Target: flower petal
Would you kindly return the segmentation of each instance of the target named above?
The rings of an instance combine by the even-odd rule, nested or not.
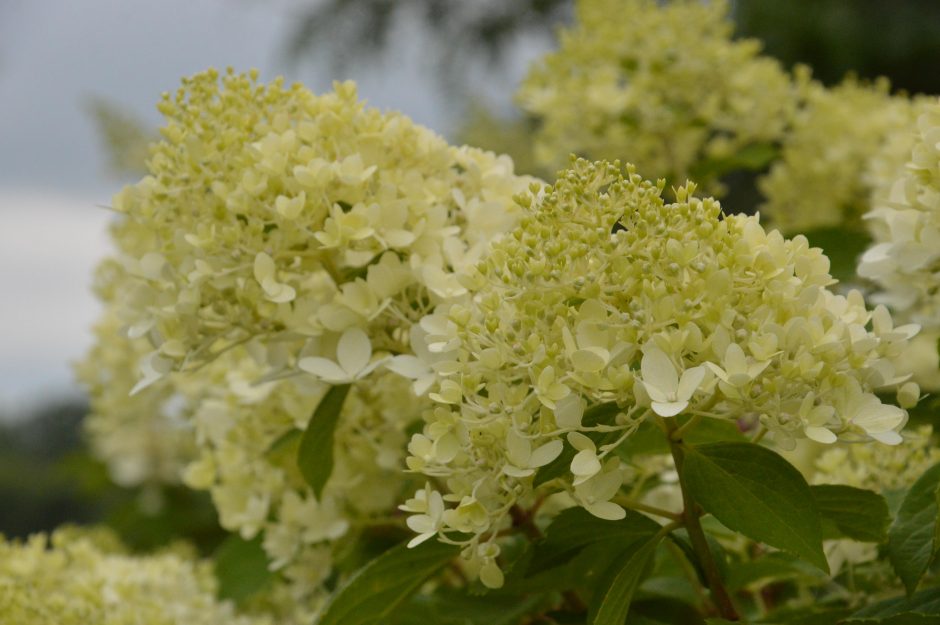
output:
[[[676,395],[677,400],[689,400],[701,384],[704,379],[707,370],[703,366],[698,366],[685,370],[682,374],[678,387]]]
[[[344,332],[338,343],[337,350],[337,359],[341,367],[353,378],[369,364],[372,353],[371,343],[365,332],[358,328],[350,328]]]
[[[519,435],[514,429],[509,429],[506,436],[507,458],[511,463],[519,467],[528,467],[531,454],[531,444],[529,440]]]
[[[562,453],[564,445],[561,440],[556,439],[545,444],[532,451],[529,460],[528,466],[535,468],[545,466],[554,460]]]
[[[673,364],[665,353],[657,347],[647,348],[641,361],[641,367],[642,379],[651,397],[655,400],[654,390],[662,394],[674,395],[678,388],[678,374]]]
[[[349,381],[349,374],[333,361],[319,357],[304,357],[298,363],[298,367],[304,371],[312,374],[327,382],[337,383],[341,383]]]
[[[664,417],[672,417],[680,413],[689,405],[689,401],[663,402],[654,401],[650,404],[653,410],[657,415]]]
[[[819,426],[808,426],[804,428],[805,435],[810,439],[819,443],[828,444],[834,443],[837,439],[836,435],[827,428]]]
[[[560,428],[569,428],[576,429],[581,427],[581,421],[583,417],[584,409],[584,403],[579,395],[572,393],[556,402],[556,406],[554,411],[556,424]]]
[[[626,515],[625,511],[621,506],[609,501],[603,501],[589,504],[582,504],[585,509],[594,516],[606,520],[614,521],[624,519]]]
[[[395,373],[404,377],[415,380],[423,377],[429,374],[431,370],[426,364],[416,357],[411,355],[400,355],[392,358],[385,362],[385,367]]]
[[[584,477],[596,475],[602,468],[601,464],[594,451],[589,449],[584,449],[576,454],[571,462],[570,469],[573,474],[578,477]]]

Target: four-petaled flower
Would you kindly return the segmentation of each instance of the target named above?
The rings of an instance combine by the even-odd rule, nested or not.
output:
[[[321,357],[304,357],[298,363],[299,368],[316,376],[323,381],[333,384],[341,384],[350,383],[366,376],[382,363],[383,359],[372,360],[372,349],[370,340],[363,330],[356,328],[350,328],[343,333],[337,345],[337,362]]]

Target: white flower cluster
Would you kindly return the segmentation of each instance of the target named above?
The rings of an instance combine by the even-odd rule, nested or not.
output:
[[[374,373],[366,383],[354,385],[346,399],[336,430],[332,474],[319,499],[312,494],[297,466],[297,453],[301,435],[328,386],[306,375],[254,385],[251,381],[260,376],[264,366],[239,350],[232,350],[204,369],[200,378],[207,389],[193,405],[191,420],[195,428],[198,456],[183,473],[186,485],[211,492],[222,526],[250,539],[261,533],[271,567],[291,583],[295,599],[314,609],[327,597],[321,585],[332,573],[335,543],[340,539],[353,537],[373,523],[387,521],[409,480],[401,470],[407,438],[405,430],[429,401],[414,398],[409,381],[389,372]]]
[[[154,349],[146,338],[126,331],[127,320],[137,313],[125,305],[137,286],[138,278],[126,267],[126,254],[132,254],[145,233],[134,220],[123,219],[111,225],[111,234],[120,259],[108,259],[101,263],[96,274],[95,289],[99,298],[109,304],[94,328],[95,342],[88,355],[75,366],[76,375],[89,391],[91,409],[84,424],[93,453],[107,464],[112,480],[123,486],[179,483],[181,470],[193,457],[195,450],[191,429],[181,417],[185,403],[179,392],[166,380],[161,380],[130,396],[138,381],[138,362]]]
[[[476,294],[469,305],[455,304],[434,314],[436,332],[424,337],[442,376],[429,395],[438,406],[426,413],[424,432],[412,436],[407,466],[434,479],[404,507],[421,541],[436,534],[465,546],[464,556],[479,563],[483,583],[498,586],[499,575],[493,570],[499,532],[511,521],[513,508],[534,498],[533,476],[554,462],[564,463],[549,482],[548,492],[563,490],[590,513],[605,519],[621,518],[625,511],[613,501],[625,479],[617,448],[646,419],[686,415],[748,423],[768,428],[779,446],[803,437],[825,443],[870,440],[896,445],[908,415],[903,408],[882,403],[874,391],[898,389],[906,379],[896,374],[898,357],[917,326],[895,327],[885,307],[868,310],[857,290],[843,296],[829,292],[828,260],[801,235],[791,240],[762,228],[756,216],[722,215],[717,201],[692,197],[693,187],[678,188],[676,202],[668,204],[660,197],[663,188],[643,180],[630,166],[625,177],[617,164],[577,162],[551,186],[518,199],[527,211],[516,231],[496,243],[471,277]],[[903,406],[917,402],[916,384],[901,392]]]
[[[935,446],[932,429],[929,425],[906,430],[902,444],[889,448],[875,448],[863,445],[838,445],[824,451],[814,462],[812,481],[818,484],[837,484],[872,490],[880,493],[895,494],[909,488],[929,468],[940,461],[940,449]],[[838,573],[846,564],[857,565],[873,562],[878,558],[878,545],[843,539],[825,542],[825,550],[833,574]]]
[[[269,617],[238,615],[230,602],[221,602],[216,599],[216,582],[208,563],[196,561],[171,552],[141,557],[126,555],[114,543],[114,538],[87,532],[59,531],[51,536],[37,535],[22,543],[0,540],[0,621],[6,625],[78,625],[101,624],[176,625],[274,625]]]
[[[940,329],[940,292],[938,288],[937,272],[940,261],[940,149],[937,144],[940,133],[940,105],[934,104],[929,111],[920,116],[917,122],[917,140],[906,170],[893,184],[883,203],[877,206],[867,215],[874,238],[874,244],[861,258],[858,269],[859,274],[876,282],[881,290],[879,299],[903,316],[932,330]]]
[[[940,151],[937,147],[937,136],[940,131],[940,105],[933,101],[917,120],[913,146],[907,151],[908,166],[891,180],[882,179],[877,202],[866,217],[874,243],[859,260],[858,275],[873,281],[879,289],[875,300],[885,303],[900,317],[922,325],[926,331],[916,339],[908,364],[917,381],[931,390],[940,388],[938,369],[937,342],[940,337],[940,296],[938,274],[940,263]]]
[[[777,227],[788,233],[808,232],[816,228],[833,227],[861,228],[861,220],[884,184],[895,179],[909,155],[913,140],[908,130],[923,106],[923,100],[891,95],[886,79],[867,86],[851,78],[832,89],[798,74],[799,105],[783,138],[781,155],[764,177],[759,180],[759,186],[766,199],[761,209]]]
[[[897,491],[908,488],[929,468],[940,461],[940,450],[932,443],[933,431],[929,425],[905,430],[903,443],[889,448],[860,445],[838,445],[825,450],[815,461],[812,481],[818,484],[839,484],[883,492]]]
[[[435,331],[416,324],[438,305],[467,299],[468,289],[458,276],[478,261],[486,247],[514,225],[521,211],[511,198],[531,181],[514,174],[512,160],[472,148],[455,147],[402,115],[366,108],[351,83],[335,84],[335,91],[318,97],[299,85],[257,84],[255,76],[209,71],[187,79],[175,97],[165,96],[159,107],[167,119],[162,141],[151,147],[150,174],[114,197],[122,222],[113,230],[119,253],[100,270],[99,293],[107,305],[97,345],[80,368],[91,389],[96,415],[91,426],[94,443],[119,474],[141,479],[144,467],[125,468],[139,450],[115,432],[134,419],[142,442],[168,424],[167,402],[172,420],[185,424],[184,441],[151,439],[174,448],[190,462],[183,475],[188,485],[211,492],[223,525],[249,539],[260,532],[272,566],[294,583],[295,599],[316,606],[324,595],[321,583],[330,576],[335,542],[387,517],[409,479],[402,471],[409,422],[417,421],[430,399],[417,399],[437,373],[413,356],[413,344],[424,350],[423,334]],[[297,445],[325,391],[340,384],[353,384],[336,425],[332,473],[322,496],[315,497],[297,467]]]
[[[631,0],[579,0],[576,5],[576,25],[560,33],[560,47],[533,67],[516,96],[522,108],[541,122],[536,135],[535,158],[545,168],[563,167],[569,152],[592,159],[623,159],[634,163],[651,178],[666,177],[679,184],[692,174],[699,184],[711,184],[710,173],[696,167],[706,161],[717,163],[734,157],[743,149],[780,140],[795,102],[789,77],[776,60],[760,56],[760,42],[732,38],[733,28],[726,2]]]

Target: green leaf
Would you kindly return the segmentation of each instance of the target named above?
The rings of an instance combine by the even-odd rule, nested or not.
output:
[[[583,548],[597,542],[610,541],[616,545],[613,549],[653,535],[662,527],[649,518],[636,512],[628,510],[624,519],[613,521],[604,520],[593,516],[581,507],[567,509],[558,515],[547,528],[545,538],[537,544],[528,568],[529,573],[542,571],[570,560]]]
[[[291,463],[296,463],[299,445],[304,431],[297,428],[291,428],[272,442],[265,452],[265,458],[273,464],[286,467]]]
[[[363,625],[368,623],[383,622],[398,606],[418,589],[425,580],[446,564],[460,552],[458,547],[434,541],[427,541],[410,550],[403,544],[395,547],[380,556],[358,571],[348,582],[332,595],[317,625]]]
[[[631,460],[634,456],[652,455],[660,455],[670,453],[669,443],[660,427],[650,420],[645,420],[639,426],[636,431],[617,447],[616,452],[623,460]]]
[[[647,420],[640,424],[639,428],[617,447],[616,453],[623,459],[627,461],[633,460],[636,456],[670,454],[669,443],[662,430],[654,422]],[[745,442],[748,440],[733,421],[713,418],[704,418],[687,431],[684,435],[684,441],[689,444],[696,445],[716,442],[733,441]],[[690,418],[684,415],[676,416],[677,423],[681,426],[688,422]]]
[[[739,429],[735,422],[723,419],[713,418],[704,418],[690,428],[683,436],[683,441],[691,445],[700,445],[719,442],[747,442],[747,438]],[[680,416],[679,424],[683,424],[687,419]]]
[[[822,547],[822,534],[819,513],[808,484],[798,470],[777,454],[761,446],[749,443],[728,442],[685,448],[681,478],[694,499],[724,525],[753,539],[800,556],[825,571],[829,568]]]
[[[586,591],[584,595],[590,595],[596,586],[596,582],[619,554],[618,550],[623,547],[623,543],[612,544],[611,542],[603,541],[588,545],[579,551],[575,551],[569,561],[563,562],[541,571],[532,570],[525,562],[520,565],[520,573],[516,573],[515,567],[508,572],[505,584],[501,592],[520,594],[541,593],[576,589]]]
[[[383,621],[381,625],[515,625],[526,615],[537,609],[544,598],[539,596],[522,597],[514,596],[495,596],[491,593],[485,596],[471,596],[461,592],[444,588],[431,595],[416,595],[397,609],[394,615]]]
[[[350,388],[349,384],[332,386],[320,401],[302,435],[297,456],[298,466],[305,480],[311,487],[318,500],[333,470],[333,450],[335,429],[346,397]]]
[[[641,600],[637,597],[631,604],[629,615],[626,622],[630,625],[704,625],[705,622],[697,610],[684,602],[662,598]]]
[[[847,624],[878,623],[897,625],[909,623],[915,624],[940,623],[940,588],[935,587],[918,592],[909,597],[898,597],[880,602],[858,611],[842,622]]]
[[[588,623],[592,625],[623,625],[627,617],[633,595],[641,580],[662,537],[658,534],[649,538],[636,541],[622,551],[598,582],[598,589],[592,598],[589,608]]]
[[[887,532],[890,520],[887,502],[882,496],[871,491],[842,485],[818,485],[810,487],[820,513],[824,519],[833,523],[840,536],[860,541],[881,543],[887,540]]]
[[[698,583],[693,583],[687,575],[680,573],[673,575],[657,575],[654,567],[654,572],[641,583],[631,605],[631,619],[635,611],[641,611],[637,602],[642,601],[647,604],[653,601],[664,600],[670,602],[680,603],[697,610],[702,608],[702,597]],[[665,559],[675,562],[674,558],[670,556]]]
[[[754,171],[761,170],[779,156],[779,148],[770,143],[753,143],[744,147],[736,153],[730,156],[719,158],[706,158],[699,162],[691,171],[689,177],[693,180],[703,180],[720,177],[728,173],[739,170],[749,170]]]
[[[940,616],[930,615],[925,615],[909,612],[893,615],[895,616],[869,619],[861,619],[845,620],[839,621],[839,625],[940,625]],[[830,621],[819,625],[829,625]],[[801,621],[798,625],[804,625]]]
[[[566,445],[562,453],[553,461],[538,470],[533,480],[533,488],[556,478],[561,477],[569,471],[571,461],[577,452],[572,446]],[[589,427],[600,425],[608,425],[612,423],[615,416],[622,411],[614,401],[593,406],[585,411],[582,420],[583,425]],[[620,432],[593,432],[587,434],[595,443],[599,447],[604,444],[614,442],[619,436]]]
[[[218,584],[218,596],[222,599],[240,601],[261,590],[272,581],[274,575],[268,568],[269,562],[262,546],[262,540],[260,535],[249,541],[245,541],[236,534],[232,534],[220,545],[214,556],[214,569]]]
[[[771,552],[757,559],[739,563],[730,570],[726,580],[726,584],[729,590],[740,590],[751,586],[760,587],[768,583],[789,580],[799,580],[810,583],[818,583],[825,582],[830,578],[815,567],[792,555],[782,552]]]
[[[936,554],[938,546],[935,539],[935,526],[938,514],[937,489],[940,484],[940,463],[926,471],[909,490],[902,503],[895,520],[889,531],[888,550],[889,558],[894,569],[904,584],[909,595],[913,592]]]
[[[774,610],[759,620],[758,623],[774,625],[831,625],[842,622],[841,620],[851,614],[853,610],[836,601],[828,602],[815,602],[810,606],[793,608],[785,607]]]

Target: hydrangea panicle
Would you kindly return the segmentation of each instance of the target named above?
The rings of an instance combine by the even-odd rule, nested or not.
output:
[[[516,506],[553,492],[565,491],[574,502],[602,519],[620,519],[625,511],[613,500],[629,474],[615,450],[647,419],[673,419],[679,414],[732,421],[748,428],[767,427],[777,445],[790,445],[795,439],[875,441],[896,445],[908,416],[904,408],[883,404],[875,392],[899,387],[907,378],[893,374],[910,333],[895,331],[878,310],[876,323],[857,290],[843,296],[829,291],[828,260],[801,235],[789,240],[776,231],[765,232],[757,216],[724,215],[715,199],[695,197],[692,184],[676,189],[674,203],[662,199],[663,183],[646,182],[632,166],[576,160],[551,187],[534,186],[516,199],[525,211],[517,229],[496,243],[471,274],[474,298],[447,317],[453,325],[452,363],[429,395],[439,406],[426,412],[424,431],[412,437],[408,467],[436,479],[444,502],[472,501],[486,513],[467,538],[468,527],[449,524],[448,509],[433,516],[441,538],[465,545],[464,556],[474,563],[482,546],[495,544]],[[533,470],[559,457],[567,449],[571,455],[565,470],[535,490]],[[599,420],[585,415],[610,404],[620,407]],[[422,516],[419,523],[424,537],[433,528]],[[447,437],[447,454],[436,448]]]
[[[147,176],[116,194],[113,204],[120,218],[113,234],[119,253],[104,264],[99,292],[106,305],[107,330],[81,367],[102,413],[94,432],[109,432],[118,418],[130,433],[167,422],[146,400],[178,397],[177,421],[183,436],[174,470],[189,486],[210,491],[223,526],[247,539],[260,535],[273,567],[291,583],[292,600],[314,610],[324,600],[336,542],[392,510],[412,478],[402,473],[407,444],[406,429],[432,401],[423,396],[443,365],[430,357],[416,371],[412,347],[421,336],[431,340],[427,353],[445,355],[449,322],[430,315],[436,306],[466,301],[469,291],[458,277],[476,264],[486,247],[514,225],[521,211],[511,199],[533,180],[514,174],[511,159],[468,147],[456,147],[401,114],[374,110],[360,101],[353,83],[336,83],[332,92],[316,96],[300,84],[259,83],[256,75],[210,70],[186,79],[176,94],[165,94],[158,107],[166,120],[161,140],[152,146]],[[297,467],[298,439],[330,385],[352,384],[335,429],[333,467],[321,497],[315,497]],[[434,457],[444,459],[457,442],[440,436]],[[539,465],[546,451],[534,448],[519,469]],[[111,465],[122,463],[121,450],[109,445]],[[438,397],[451,396],[454,391],[438,388]]]

